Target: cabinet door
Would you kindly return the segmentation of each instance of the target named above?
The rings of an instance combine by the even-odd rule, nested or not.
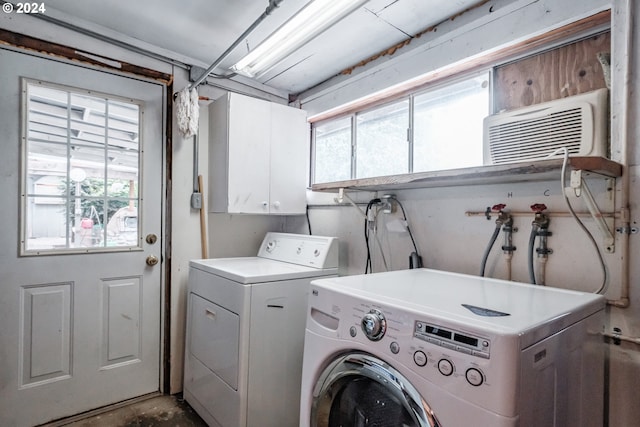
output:
[[[271,111],[269,103],[241,95],[231,94],[229,98],[228,149],[228,211],[234,213],[269,213],[269,186],[270,150],[269,145],[271,121]]]
[[[309,126],[307,122],[305,111],[277,104],[271,104],[272,117],[271,126],[271,164],[270,197],[270,213],[275,214],[304,214],[306,209],[306,189],[308,182],[309,145]]]

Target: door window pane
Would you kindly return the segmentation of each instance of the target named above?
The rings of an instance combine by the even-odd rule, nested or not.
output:
[[[346,180],[351,179],[351,152],[352,142],[351,117],[348,117],[322,124],[315,127],[315,151],[314,182],[328,182]]]
[[[61,251],[90,252],[116,247],[126,248],[141,247],[137,211],[139,202],[140,124],[141,109],[138,104],[82,91],[25,80],[25,106],[24,159],[25,171],[22,221],[23,239],[22,254],[41,254]]]
[[[416,96],[414,100],[414,172],[430,171],[478,166],[483,165],[483,120],[489,113],[489,92],[488,75],[483,75]]]
[[[357,143],[356,156],[356,178],[361,178],[396,174],[407,173],[409,162],[409,150],[407,137],[409,120],[409,99],[405,100],[357,115],[356,138]]]

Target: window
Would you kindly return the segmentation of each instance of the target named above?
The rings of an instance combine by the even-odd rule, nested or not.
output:
[[[314,127],[315,143],[315,182],[328,182],[346,180],[351,179],[351,147],[352,143],[351,130],[351,117],[334,120],[322,125]]]
[[[489,99],[488,80],[486,74],[475,78],[452,84],[440,89],[423,93],[414,97],[414,153],[413,172],[419,172],[477,166],[483,165],[483,149],[482,145],[483,129],[483,118],[489,114]]]
[[[140,247],[139,228],[137,219],[140,147],[139,143],[140,125],[140,105],[88,92],[25,80],[24,110],[25,114],[23,161],[24,166],[22,228],[22,254],[29,254],[65,251],[84,252],[117,248]]]
[[[427,90],[370,110],[358,112],[351,116],[328,120],[314,125],[314,183],[318,183],[399,174],[478,166],[483,164],[482,141],[483,119],[490,113],[489,73],[478,75]]]
[[[395,174],[406,172],[409,165],[408,135],[407,130],[409,126],[409,100],[404,100],[367,112],[357,114],[356,139],[356,177],[361,178]]]

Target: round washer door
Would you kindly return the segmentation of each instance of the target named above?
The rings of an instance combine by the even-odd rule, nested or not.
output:
[[[311,410],[311,427],[368,426],[399,427],[441,427],[433,411],[410,382],[398,371],[379,359],[367,353],[354,352],[339,356],[325,368],[315,385],[313,394],[314,398]]]

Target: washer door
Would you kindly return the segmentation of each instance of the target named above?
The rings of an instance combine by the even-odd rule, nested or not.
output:
[[[311,427],[339,427],[343,426],[356,427],[366,426],[387,427],[441,427],[434,413],[418,392],[402,374],[381,360],[369,354],[355,352],[337,357],[321,374],[314,388],[314,399],[311,411]]]

